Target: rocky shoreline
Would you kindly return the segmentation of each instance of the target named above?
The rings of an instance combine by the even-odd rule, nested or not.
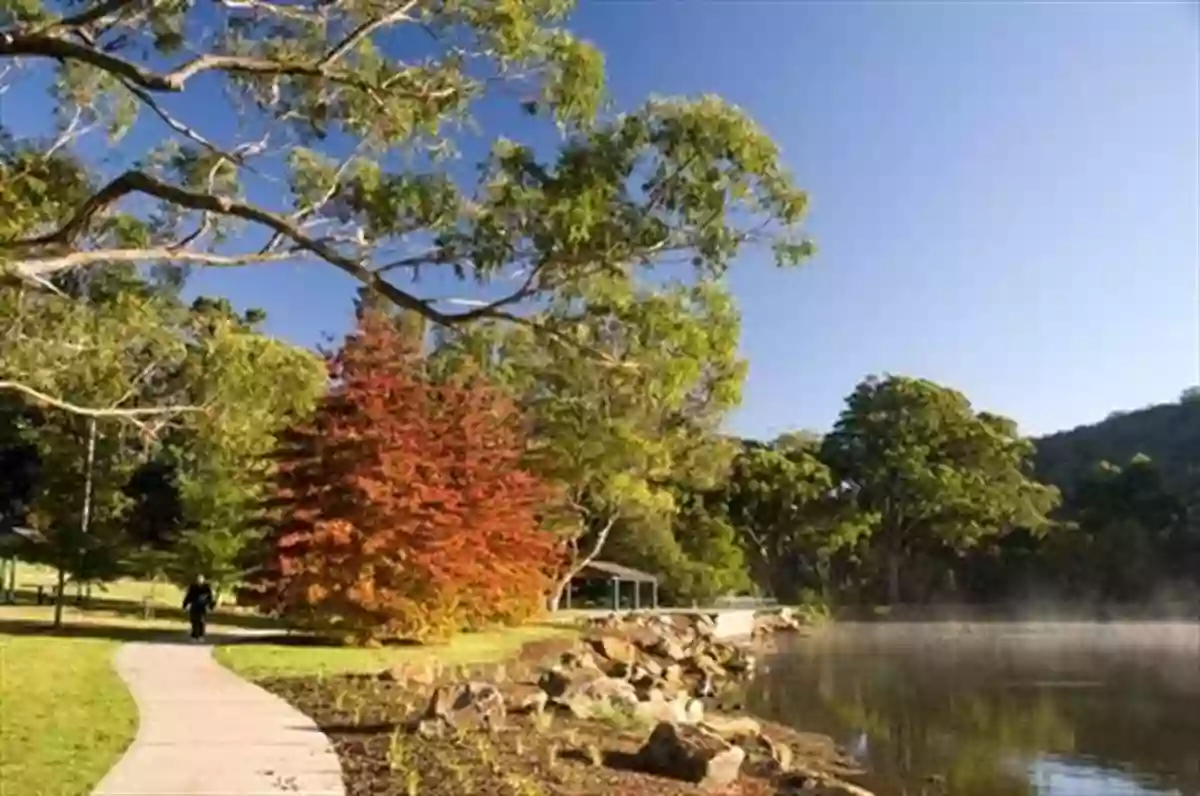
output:
[[[313,718],[335,743],[352,796],[395,796],[467,794],[521,796],[741,794],[751,796],[871,796],[851,780],[861,773],[830,738],[758,720],[742,712],[738,695],[756,672],[755,648],[774,633],[802,630],[800,622],[784,612],[756,619],[754,638],[738,643],[716,639],[712,619],[702,615],[615,616],[590,622],[580,637],[528,645],[518,660],[503,665],[448,672],[406,666],[371,676],[278,680],[264,684]]]

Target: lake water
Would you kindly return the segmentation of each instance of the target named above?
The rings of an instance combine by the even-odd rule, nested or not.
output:
[[[785,642],[763,660],[763,672],[751,687],[747,706],[753,713],[803,729],[831,734],[870,772],[861,782],[881,796],[1200,796],[1200,626],[1194,623],[1066,624],[934,624],[838,625],[811,638]]]

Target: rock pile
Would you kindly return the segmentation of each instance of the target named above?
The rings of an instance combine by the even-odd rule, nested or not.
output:
[[[473,680],[436,686],[424,710],[414,721],[414,729],[427,736],[470,730],[497,731],[513,714],[540,714],[551,709],[580,721],[620,719],[625,726],[654,728],[635,756],[639,770],[695,784],[702,790],[725,788],[738,779],[745,766],[754,777],[765,773],[787,787],[782,792],[858,795],[866,793],[824,771],[810,772],[788,742],[767,734],[759,721],[749,717],[712,712],[710,698],[754,676],[755,658],[749,647],[714,639],[715,624],[705,616],[646,616],[629,618],[610,617],[592,622],[580,639],[564,650],[546,651],[551,657],[525,676],[497,676],[494,682]],[[802,760],[837,763],[843,757],[831,749],[816,756],[799,747]],[[781,613],[770,617],[771,632],[800,626],[793,617]]]
[[[800,632],[805,630],[806,626],[793,609],[786,607],[774,611],[757,613],[755,617],[753,635],[754,639],[761,639],[782,632]]]

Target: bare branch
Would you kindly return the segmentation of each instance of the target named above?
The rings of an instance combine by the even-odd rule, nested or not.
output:
[[[229,73],[319,78],[359,89],[369,94],[378,102],[383,102],[378,95],[379,87],[361,78],[353,71],[333,70],[329,64],[279,61],[264,58],[219,54],[204,54],[165,74],[146,70],[136,64],[92,46],[49,34],[2,32],[0,36],[0,56],[15,57],[27,56],[84,62],[149,91],[179,93],[192,77],[207,71],[220,71]],[[444,89],[405,93],[415,98],[428,99],[446,98],[458,93],[459,87],[452,86]]]
[[[95,22],[103,20],[106,16],[123,10],[127,7],[138,2],[140,0],[103,0],[103,1],[72,16],[56,20],[38,31],[43,32],[60,28],[74,28],[85,27]]]
[[[433,308],[430,303],[400,289],[369,269],[362,260],[348,257],[329,245],[308,235],[289,219],[234,199],[172,185],[144,172],[128,170],[95,193],[66,224],[54,232],[37,237],[0,243],[0,249],[25,249],[56,245],[70,246],[86,229],[95,215],[129,194],[141,193],[161,199],[182,207],[236,217],[259,224],[293,241],[296,249],[314,254],[380,293],[399,307],[417,312],[433,322],[447,326],[488,317],[519,320],[516,316],[500,311],[499,306],[524,298],[519,292],[506,300],[458,314],[443,313]],[[97,262],[103,259],[90,252],[78,252],[58,258],[85,258],[75,263]],[[216,255],[192,254],[192,262],[201,262]],[[160,259],[168,260],[183,258],[164,250]],[[231,261],[222,264],[238,264]],[[143,252],[147,250],[125,250]]]
[[[364,39],[380,28],[392,25],[403,20],[411,20],[408,14],[417,4],[417,0],[410,0],[407,4],[388,14],[361,24],[352,31],[340,42],[330,49],[326,55],[318,61],[317,68],[323,70],[332,64]]]
[[[237,266],[288,259],[295,256],[295,251],[276,252],[268,254],[250,253],[229,255],[183,250],[172,247],[155,247],[157,248],[109,249],[79,251],[68,254],[6,261],[0,259],[0,265],[13,267],[21,278],[36,280],[46,275],[73,268],[90,266],[102,263],[128,263],[165,261],[216,266]]]
[[[19,392],[42,404],[54,407],[80,416],[99,418],[117,418],[130,420],[136,422],[138,418],[158,417],[184,413],[193,413],[205,411],[204,407],[194,406],[167,406],[163,407],[122,409],[113,407],[107,408],[96,408],[82,407],[48,395],[19,382],[11,381],[0,381],[0,389]]]
[[[242,154],[237,152],[231,153],[224,151],[192,128],[177,120],[165,111],[149,92],[127,80],[121,79],[122,85],[172,129],[221,158],[240,165],[248,167]]]

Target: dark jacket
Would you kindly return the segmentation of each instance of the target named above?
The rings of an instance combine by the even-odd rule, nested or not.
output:
[[[188,589],[183,601],[183,608],[193,614],[203,614],[215,606],[215,601],[212,589],[208,583],[203,584],[192,584]]]

